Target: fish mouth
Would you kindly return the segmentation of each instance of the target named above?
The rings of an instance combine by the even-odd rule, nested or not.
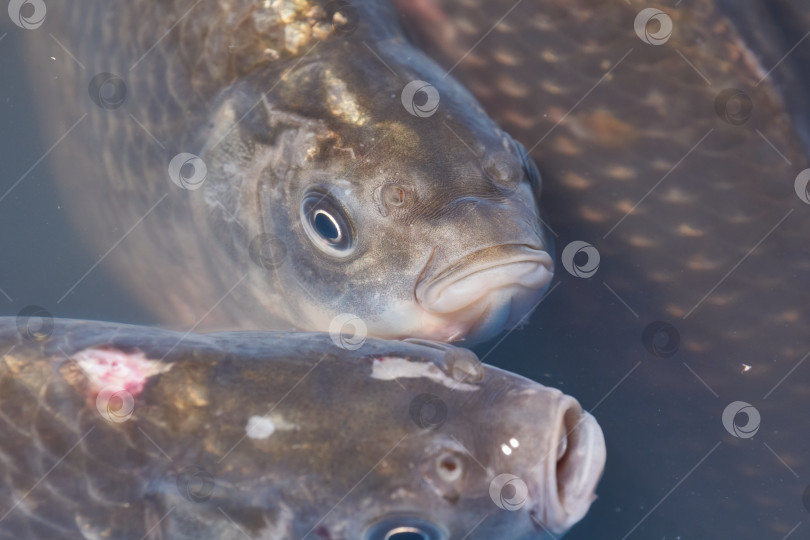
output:
[[[553,262],[551,256],[544,250],[525,244],[506,244],[484,248],[471,253],[452,263],[436,273],[431,272],[433,253],[419,278],[414,291],[416,300],[420,307],[431,314],[443,316],[452,316],[456,322],[469,322],[480,328],[486,326],[498,327],[495,333],[510,322],[515,324],[532,309],[553,277]]]
[[[560,417],[557,433],[551,440],[552,445],[537,472],[542,494],[541,503],[528,512],[533,524],[538,531],[551,532],[555,534],[562,534],[585,516],[591,504],[596,498],[595,489],[603,471],[606,458],[606,450],[603,432],[592,415],[582,410],[578,402],[573,398],[566,395],[558,413]]]

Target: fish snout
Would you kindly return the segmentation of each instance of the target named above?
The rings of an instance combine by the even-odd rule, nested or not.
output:
[[[584,517],[596,497],[595,489],[603,470],[606,458],[605,440],[601,429],[594,417],[582,409],[577,401],[569,396],[564,396],[557,413],[557,432],[548,439],[549,445],[536,470],[534,481],[538,483],[539,502],[528,512],[537,531],[548,530],[555,534],[562,534]]]
[[[420,307],[431,314],[442,316],[452,316],[455,321],[467,321],[477,332],[493,335],[509,324],[517,324],[535,305],[553,277],[553,260],[547,251],[523,244],[507,244],[485,248],[469,254],[434,272],[430,261],[415,285],[415,298]]]

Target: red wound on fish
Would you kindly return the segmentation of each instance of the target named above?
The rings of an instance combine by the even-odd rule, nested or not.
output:
[[[167,371],[171,368],[171,364],[164,364],[157,360],[148,359],[143,352],[137,349],[130,351],[124,351],[107,347],[85,349],[76,353],[71,357],[78,365],[86,376],[94,395],[98,394],[105,390],[114,389],[124,390],[136,398],[143,390],[148,377]]]

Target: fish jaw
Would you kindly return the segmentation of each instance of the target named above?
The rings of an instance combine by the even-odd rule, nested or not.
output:
[[[414,297],[422,315],[420,323],[426,338],[451,341],[454,335],[465,336],[471,342],[486,340],[506,328],[517,325],[536,306],[553,277],[553,260],[546,251],[526,245],[508,245],[482,249],[466,256],[435,273],[428,271],[423,272],[416,284]]]
[[[502,331],[514,328],[526,320],[529,314],[536,308],[553,278],[554,263],[547,251],[527,244],[506,244],[480,249],[447,263],[437,270],[432,255],[421,270],[414,270],[415,284],[411,290],[402,288],[400,297],[378,296],[376,305],[363,304],[361,294],[345,294],[327,309],[312,302],[300,302],[296,316],[288,316],[289,320],[307,321],[299,327],[311,331],[350,332],[359,340],[371,336],[386,339],[412,338],[449,343],[463,340],[465,345],[482,342],[493,337]],[[352,325],[343,327],[349,319],[362,323],[360,330]]]

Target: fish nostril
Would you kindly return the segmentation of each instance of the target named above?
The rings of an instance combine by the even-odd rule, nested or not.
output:
[[[439,458],[437,464],[437,473],[440,479],[448,483],[454,482],[460,479],[463,473],[463,463],[460,457],[451,453],[446,453]]]
[[[387,216],[391,212],[404,209],[410,207],[414,201],[415,197],[414,187],[406,184],[389,183],[385,183],[377,188],[374,193],[374,197],[379,207],[380,212],[383,216]]]
[[[523,168],[521,163],[518,158],[510,153],[502,152],[494,152],[486,155],[483,160],[482,165],[482,169],[486,176],[496,184],[503,187],[513,187],[518,184],[523,176]]]
[[[402,206],[405,202],[406,194],[405,190],[400,186],[392,185],[386,187],[383,191],[384,203],[389,206],[398,207]]]

